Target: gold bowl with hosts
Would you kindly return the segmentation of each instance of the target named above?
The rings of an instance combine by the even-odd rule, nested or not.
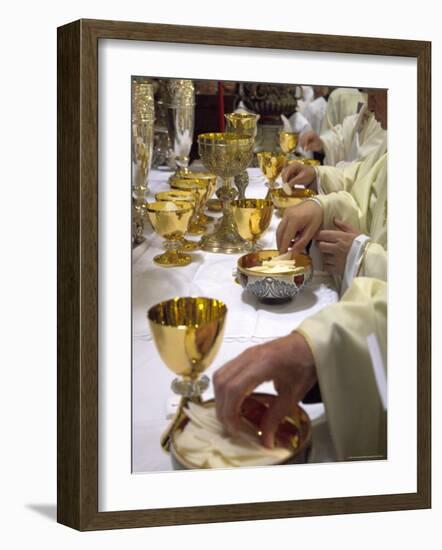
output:
[[[236,273],[236,280],[246,291],[251,293],[262,302],[272,304],[284,303],[296,297],[310,281],[313,275],[312,259],[306,254],[294,254],[292,266],[288,260],[290,254],[283,255],[287,258],[279,262],[281,266],[278,270],[278,264],[270,265],[281,257],[278,250],[260,250],[243,255],[238,259]],[[261,269],[258,272],[255,268]]]
[[[255,443],[254,449],[258,455],[262,452],[263,460],[249,460],[244,456],[248,453],[245,446],[242,457],[227,453],[223,455],[222,449],[212,448],[202,445],[198,454],[192,451],[192,444],[190,449],[180,447],[180,440],[188,424],[192,422],[188,417],[184,416],[171,435],[170,450],[172,464],[175,470],[247,467],[259,465],[278,465],[303,463],[307,462],[311,446],[311,421],[307,414],[301,406],[297,405],[290,414],[283,419],[279,425],[275,435],[275,446],[280,452],[274,455],[280,458],[272,459],[272,454],[260,444],[262,418],[277,396],[272,394],[260,393],[253,393],[244,400],[241,409],[242,432]],[[212,409],[214,417],[215,400],[211,399],[200,404],[206,409]],[[232,449],[231,445],[235,443],[235,439],[229,439],[227,433],[220,436],[227,438],[226,449]],[[216,457],[219,452],[224,460],[211,460],[212,457]],[[197,455],[199,460],[194,459]]]

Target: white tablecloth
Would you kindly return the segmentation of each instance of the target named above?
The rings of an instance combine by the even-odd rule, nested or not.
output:
[[[289,333],[307,317],[339,299],[332,280],[327,274],[316,270],[313,280],[296,299],[286,304],[274,306],[260,303],[235,283],[232,275],[239,255],[215,254],[199,251],[192,253],[193,262],[185,267],[165,269],[155,265],[151,259],[162,250],[162,239],[154,233],[150,227],[146,227],[145,233],[146,241],[133,252],[133,472],[145,472],[171,469],[170,457],[161,450],[159,440],[177,401],[170,387],[174,374],[165,367],[160,358],[151,337],[146,317],[147,310],[156,303],[177,296],[210,296],[224,301],[228,309],[225,337],[220,352],[207,373],[210,377],[216,369],[251,345]],[[334,452],[329,435],[323,404],[304,405],[313,422],[313,446],[310,461],[319,462],[334,460]],[[249,169],[250,182],[246,192],[247,197],[263,197],[267,191],[259,169]],[[149,178],[150,200],[154,200],[154,193],[169,189],[167,182],[170,171],[153,170]],[[274,214],[271,226],[262,241],[266,248],[276,248],[275,233],[279,220]],[[275,392],[271,383],[260,386],[259,391]],[[208,398],[214,396],[211,387],[204,396]]]

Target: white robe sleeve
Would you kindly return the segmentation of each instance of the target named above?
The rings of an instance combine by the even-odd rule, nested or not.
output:
[[[377,373],[372,362],[367,339],[375,337],[380,349],[384,370],[387,364],[387,286],[385,282],[370,278],[361,277],[355,279],[350,287],[338,303],[331,305],[304,321],[295,331],[304,336],[310,347],[314,357],[321,394],[325,405],[331,433],[339,460],[348,460],[354,458],[386,458],[386,425],[387,415],[378,386]]]

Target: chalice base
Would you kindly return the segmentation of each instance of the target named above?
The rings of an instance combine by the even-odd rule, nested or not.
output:
[[[176,267],[185,266],[191,263],[191,256],[187,254],[177,251],[167,251],[160,255],[155,256],[153,259],[154,262],[162,267]]]
[[[209,211],[217,212],[221,212],[222,210],[222,204],[220,200],[216,198],[214,198],[207,201],[207,207]]]
[[[199,243],[194,241],[193,241],[183,238],[180,242],[180,249],[184,251],[194,251],[199,249]]]
[[[200,243],[201,249],[209,252],[218,253],[224,253],[228,254],[233,253],[239,253],[244,251],[247,242],[239,236],[234,221],[224,214],[224,215],[219,224],[217,224],[213,233],[203,236]]]
[[[247,242],[245,247],[247,252],[253,252],[262,250],[264,246],[260,241],[256,241],[254,242],[248,241],[250,242]]]
[[[205,233],[205,226],[204,226],[199,223],[191,222],[188,227],[187,232],[188,234],[193,235],[201,235]]]
[[[196,379],[182,378],[184,379],[175,378],[172,383],[172,389],[176,394],[180,395],[184,398],[189,400],[195,402],[201,401],[201,397],[202,393],[208,389],[210,383],[209,379],[206,375],[202,375],[200,378]]]
[[[209,216],[203,213],[200,216],[200,220],[202,224],[206,224],[213,223],[213,222],[216,218],[212,217],[214,216]]]

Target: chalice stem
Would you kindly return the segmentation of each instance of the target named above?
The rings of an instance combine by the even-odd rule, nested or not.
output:
[[[171,437],[174,431],[178,428],[185,417],[186,416],[184,410],[189,402],[198,403],[198,404],[202,403],[202,398],[200,394],[190,397],[186,396],[182,396],[179,403],[177,411],[175,415],[166,429],[161,436],[160,441],[161,446],[165,452],[169,452],[170,446]]]

